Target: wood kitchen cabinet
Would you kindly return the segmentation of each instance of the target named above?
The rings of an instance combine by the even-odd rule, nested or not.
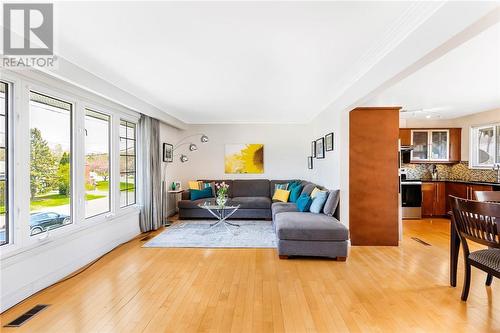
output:
[[[402,146],[406,146],[410,145],[414,147],[411,156],[411,163],[458,163],[461,159],[461,128],[427,129],[429,128],[401,128],[399,131],[399,137]]]
[[[411,144],[411,129],[409,129],[401,128],[399,131],[399,138],[402,146],[410,146]]]
[[[442,216],[446,215],[446,182],[424,182],[422,185],[422,216]]]
[[[457,197],[466,199],[471,200],[475,200],[475,191],[493,191],[493,186],[489,185],[482,185],[472,184],[453,182],[448,182],[446,186],[446,211],[451,211],[451,206],[449,200],[450,195]]]

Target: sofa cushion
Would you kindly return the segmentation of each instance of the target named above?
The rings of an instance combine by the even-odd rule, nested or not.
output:
[[[323,213],[329,216],[333,216],[334,215],[340,200],[340,191],[338,190],[331,190],[325,203],[323,209]]]
[[[232,191],[233,185],[233,180],[224,179],[222,180],[216,180],[202,179],[198,181],[204,182],[202,183],[212,182],[220,184],[220,183],[225,182],[228,186],[229,184],[228,195],[230,197],[234,196],[233,195]]]
[[[232,189],[232,197],[270,197],[270,189],[269,180],[263,179],[253,179],[251,180],[233,180]]]
[[[273,203],[271,208],[272,210],[272,216],[274,221],[274,219],[276,214],[284,212],[297,212],[298,210],[296,204],[288,202],[286,203],[280,202],[276,202],[278,203]]]
[[[323,208],[328,196],[328,192],[326,191],[318,191],[315,197],[314,198],[309,210],[310,212],[318,214],[322,212]]]
[[[268,197],[256,196],[258,197],[237,197],[231,198],[231,202],[240,205],[240,209],[270,209],[271,207],[271,199]]]
[[[199,204],[203,204],[204,202],[211,201],[211,199],[209,199],[203,198],[205,199],[191,200],[180,200],[178,203],[179,210],[180,209],[195,209],[199,208],[198,205]]]
[[[323,241],[344,241],[348,239],[348,229],[336,219],[323,214],[306,213],[298,212],[283,212],[285,213],[276,214],[274,222],[278,239],[283,240]]]
[[[301,194],[308,194],[306,195],[310,196],[312,192],[316,187],[316,185],[312,183],[308,183],[303,186],[303,188]]]
[[[294,185],[290,191],[289,201],[293,203],[296,203],[302,191],[303,186],[301,185]]]
[[[274,194],[272,198],[273,202],[275,201],[288,202],[289,194],[290,196],[290,191],[289,191],[282,189],[277,189]]]
[[[191,189],[190,192],[190,199],[194,201],[199,200],[197,199],[209,198],[213,197],[213,192],[211,187],[207,187],[202,190]]]
[[[277,184],[286,184],[288,185],[286,189],[287,190],[289,190],[289,180],[270,180],[269,184],[270,186],[270,196],[271,198],[274,194],[276,187]]]
[[[310,196],[306,194],[302,194],[298,199],[296,203],[297,207],[300,212],[309,212],[310,207],[312,203],[312,200]]]

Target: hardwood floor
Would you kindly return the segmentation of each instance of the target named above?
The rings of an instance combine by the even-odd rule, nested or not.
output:
[[[404,221],[404,238],[400,247],[352,247],[346,262],[316,259],[299,259],[279,260],[274,249],[163,249],[141,248],[142,242],[137,240],[120,247],[77,276],[44,291],[2,314],[1,323],[5,324],[36,304],[43,303],[52,305],[20,328],[2,328],[2,332],[241,332],[373,332],[500,332],[500,281],[496,278],[491,287],[485,287],[485,274],[473,268],[471,291],[467,304],[460,301],[463,268],[460,256],[458,288],[448,286],[448,260],[449,222],[445,220]],[[417,237],[432,245],[426,246],[410,238]]]

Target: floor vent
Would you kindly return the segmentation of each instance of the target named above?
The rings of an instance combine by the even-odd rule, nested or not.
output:
[[[421,244],[426,246],[430,246],[432,245],[424,241],[419,238],[416,237],[412,237],[410,238]]]
[[[50,305],[42,304],[40,304],[35,306],[17,318],[6,325],[3,327],[19,327],[26,323],[27,321],[43,310]]]

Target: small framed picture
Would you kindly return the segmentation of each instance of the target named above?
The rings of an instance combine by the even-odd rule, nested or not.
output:
[[[173,145],[168,143],[163,143],[163,162],[165,162],[169,163],[173,162]]]
[[[325,150],[328,151],[333,151],[334,149],[334,133],[330,133],[325,136]]]
[[[175,186],[175,190],[180,190],[182,189],[181,184],[181,182],[180,181],[176,181],[174,182]]]
[[[325,148],[324,144],[325,142],[324,137],[321,138],[316,140],[316,157],[317,159],[321,159],[325,158]]]
[[[311,157],[315,158],[316,156],[316,141],[312,141],[311,144]]]
[[[310,156],[308,158],[308,169],[313,169],[313,158],[314,157]]]

